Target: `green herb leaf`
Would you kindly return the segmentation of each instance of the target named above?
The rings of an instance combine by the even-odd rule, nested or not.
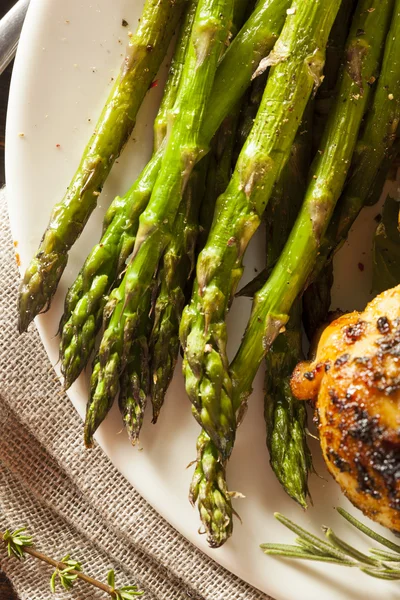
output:
[[[54,594],[58,580],[63,589],[70,590],[78,577],[77,573],[82,571],[82,567],[81,563],[70,558],[69,553],[59,562],[65,567],[61,569],[55,569],[50,579],[50,588]]]
[[[279,513],[275,513],[275,518],[297,535],[296,541],[298,545],[294,545],[271,543],[261,544],[261,548],[265,554],[305,560],[336,563],[342,566],[355,567],[364,573],[373,577],[386,580],[400,580],[400,547],[363,524],[343,509],[337,508],[338,513],[357,529],[369,537],[389,548],[394,552],[372,549],[369,555],[359,551],[340,538],[329,527],[322,527],[329,542],[325,541],[311,534]],[[397,563],[389,566],[386,562]]]
[[[33,541],[32,537],[28,535],[24,535],[25,528],[19,528],[13,532],[6,530],[2,537],[7,549],[7,553],[9,557],[13,556],[20,560],[24,558],[24,548],[29,547],[33,545]]]
[[[110,570],[107,575],[107,582],[110,587],[114,588],[115,586],[115,574],[114,570]]]

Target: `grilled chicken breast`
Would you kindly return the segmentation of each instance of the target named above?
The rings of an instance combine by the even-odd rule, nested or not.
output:
[[[345,314],[330,324],[324,331],[319,341],[315,359],[311,362],[300,363],[294,371],[291,384],[294,395],[298,398],[315,400],[321,447],[329,470],[351,502],[369,517],[396,532],[400,532],[400,285],[381,294],[371,301],[363,312]]]

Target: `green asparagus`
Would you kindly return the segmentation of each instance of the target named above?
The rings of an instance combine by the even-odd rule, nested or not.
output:
[[[228,38],[233,12],[233,0],[199,0],[177,98],[172,113],[171,123],[159,173],[148,205],[140,217],[140,222],[132,257],[121,285],[113,290],[105,309],[110,311],[111,317],[100,344],[98,361],[95,367],[98,379],[89,404],[93,412],[104,415],[111,406],[118,389],[118,380],[125,366],[140,315],[139,311],[142,297],[151,284],[158,266],[159,260],[171,238],[172,229],[182,196],[193,168],[206,152],[207,147],[201,134],[207,102],[211,93],[218,62]],[[94,430],[91,424],[99,421],[92,417],[85,425],[85,442],[90,447]]]
[[[344,59],[344,49],[356,3],[354,0],[344,0],[341,6],[327,45],[326,76],[316,96],[314,104],[313,127],[313,154],[317,151],[320,145],[323,133],[332,105],[335,100],[336,85],[340,67]],[[327,264],[318,278],[309,285],[303,296],[303,323],[307,337],[311,341],[321,326],[326,322],[331,303],[331,289],[333,282],[333,264]]]
[[[174,105],[189,41],[198,0],[189,0],[186,9],[169,72],[162,101],[154,123],[154,132],[155,148],[153,158],[144,169],[141,175],[123,198],[117,197],[108,210],[104,220],[102,240],[93,249],[79,275],[67,293],[64,312],[59,329],[61,333],[60,350],[61,366],[65,390],[70,387],[86,364],[94,348],[95,338],[102,320],[102,313],[113,277],[123,270],[127,258],[133,249],[134,239],[132,231],[136,232],[140,214],[150,195],[153,183],[157,176],[163,151],[162,142],[166,134],[168,114]],[[130,210],[129,215],[122,209],[126,206]]]
[[[159,285],[159,291],[154,306],[154,326],[149,340],[151,364],[150,392],[153,408],[153,424],[157,421],[168,388],[174,372],[179,352],[179,325],[186,298],[185,292],[195,264],[195,247],[199,228],[198,221],[199,208],[205,192],[205,182],[207,163],[204,159],[194,168],[187,186],[173,228],[173,236],[163,256],[157,278]]]
[[[292,308],[290,319],[284,332],[277,338],[266,356],[266,366],[264,412],[267,429],[267,441],[270,457],[270,464],[275,474],[287,493],[303,507],[307,509],[308,483],[308,475],[312,467],[312,458],[307,443],[306,437],[307,413],[305,403],[298,402],[291,393],[290,380],[293,369],[302,358],[301,307],[301,300],[297,299]]]
[[[395,141],[400,119],[400,0],[395,0],[391,25],[387,35],[383,62],[372,104],[367,114],[365,126],[356,146],[348,182],[338,203],[326,233],[322,240],[320,252],[314,271],[314,276],[322,269],[334,250],[342,243],[363,206],[380,167],[389,153]]]
[[[210,178],[210,156],[206,155],[194,169],[188,183],[173,226],[172,238],[161,260],[157,275],[159,290],[154,306],[155,324],[149,341],[151,366],[151,396],[153,408],[153,423],[156,423],[175,369],[180,346],[179,335],[179,325],[186,298],[186,293],[191,286],[191,281],[195,263],[195,252],[199,231],[207,226],[199,221],[200,205],[206,204],[209,211],[213,212],[212,201],[209,196],[214,195],[215,190],[205,189],[205,180]],[[234,36],[244,21],[244,13],[248,6],[247,0],[235,0],[232,30]],[[228,140],[229,123],[235,118],[231,114],[223,122],[212,143],[212,148],[216,147],[215,139],[222,143]],[[230,173],[229,143],[227,148],[221,149],[218,158],[225,163],[229,161],[228,173]],[[220,166],[218,179],[222,178],[222,166]],[[224,183],[218,180],[219,185]]]
[[[197,439],[197,462],[190,488],[189,499],[193,506],[197,504],[202,524],[207,537],[208,544],[213,548],[219,548],[231,536],[233,528],[233,511],[231,501],[231,496],[227,489],[225,471],[225,466],[221,461],[217,449],[206,432],[202,431]]]
[[[184,351],[184,372],[187,392],[201,420],[201,424],[215,444],[224,460],[230,456],[236,432],[236,419],[231,399],[232,395],[226,352],[226,330],[225,317],[242,272],[242,258],[248,243],[258,226],[274,185],[287,161],[294,138],[305,108],[314,86],[320,82],[324,63],[324,53],[328,36],[340,4],[339,0],[325,0],[311,3],[295,0],[286,20],[282,33],[270,57],[261,63],[262,69],[274,63],[256,120],[240,156],[228,188],[218,201],[213,224],[207,243],[199,257],[197,265],[197,277],[191,303],[185,309],[181,324],[181,341]]]
[[[307,508],[308,484],[308,475],[312,468],[312,459],[307,443],[307,414],[305,404],[297,401],[291,393],[290,380],[294,367],[302,358],[301,299],[297,299],[292,308],[289,321],[284,332],[277,338],[266,357],[264,411],[267,433],[267,444],[272,469],[286,492],[303,507]],[[289,160],[284,169],[265,213],[266,229],[266,269],[269,274],[278,260],[299,212],[307,185],[307,176],[311,160],[311,145],[313,133],[313,118],[314,102],[310,101],[292,147]]]
[[[356,143],[358,131],[368,103],[373,79],[377,76],[383,48],[393,9],[393,1],[359,0],[346,47],[346,62],[341,71],[338,94],[327,124],[321,144],[321,153],[317,153],[311,169],[311,177],[302,208],[280,258],[267,282],[255,296],[252,312],[242,343],[232,363],[230,371],[235,400],[241,404],[245,404],[250,393],[253,379],[262,360],[282,328],[286,325],[292,304],[303,289],[312,273],[318,254],[321,240],[326,230],[334,208],[342,190]]]
[[[229,182],[232,170],[232,156],[236,130],[238,123],[240,108],[240,102],[234,109],[231,114],[226,117],[217,133],[212,140],[210,152],[208,156],[209,163],[207,173],[205,196],[201,205],[199,218],[200,232],[197,246],[198,252],[204,247],[210,230],[214,213],[217,198],[224,192]]]
[[[64,314],[60,327],[62,334],[60,351],[62,370],[65,380],[65,386],[69,387],[86,365],[93,350],[95,337],[100,328],[105,295],[116,285],[118,276],[125,267],[125,263],[134,246],[140,215],[148,203],[155,181],[159,172],[164,149],[162,143],[159,149],[126,195],[121,198],[117,197],[108,210],[104,224],[104,234],[101,240],[90,253],[80,274],[67,295]],[[261,59],[270,52],[282,27],[290,0],[264,0],[259,2],[255,10],[227,50],[218,68],[209,105],[213,109],[206,111],[204,127],[204,139],[210,140],[224,119],[232,110],[250,83],[251,78]],[[176,84],[173,90],[179,89]]]
[[[312,281],[304,295],[304,322],[307,334],[311,341],[322,324],[326,321],[331,302],[330,291],[333,281],[333,267],[332,260],[335,252],[346,238],[361,209],[371,197],[371,192],[378,187],[379,192],[372,194],[378,199],[395,151],[395,140],[400,117],[400,2],[396,1],[391,26],[387,38],[381,71],[371,106],[367,114],[363,131],[357,143],[351,165],[348,181],[336,207],[326,233],[322,240],[320,252],[313,270]]]
[[[201,522],[207,537],[207,541],[210,547],[217,548],[224,544],[232,534],[233,528],[231,495],[227,490],[225,470],[225,464],[221,460],[216,447],[206,432],[202,430],[197,439],[197,458],[190,489],[189,498],[193,506],[197,505]],[[198,247],[202,250],[210,229],[216,201],[219,196],[227,187],[232,169],[232,160],[235,143],[236,131],[239,119],[240,105],[238,105],[232,114],[226,118],[214,139],[209,157],[210,161],[207,177],[206,193],[201,207],[200,224],[201,231],[199,236]]]
[[[154,124],[154,152],[156,153],[159,149],[166,136],[167,132],[169,114],[173,107],[175,102],[179,87],[184,66],[185,59],[189,44],[194,19],[198,4],[198,0],[188,0],[188,4],[177,41],[175,51],[171,63],[162,99]]]
[[[84,151],[80,164],[72,180],[62,201],[54,206],[48,225],[37,252],[27,269],[20,287],[19,300],[19,332],[26,331],[29,324],[37,314],[48,308],[68,260],[68,252],[81,233],[90,215],[96,206],[98,196],[115,160],[132,132],[138,111],[154,77],[164,57],[176,26],[181,16],[186,0],[146,0],[141,19],[135,35],[131,38],[121,71],[113,87],[90,140]]]
[[[150,389],[149,349],[148,344],[148,338],[151,330],[152,320],[146,309],[151,306],[151,299],[152,291],[151,287],[143,297],[143,309],[141,313],[135,337],[130,350],[130,354],[127,360],[126,368],[122,376],[120,393],[119,398],[119,408],[130,440],[133,445],[137,443],[143,422],[144,414]]]

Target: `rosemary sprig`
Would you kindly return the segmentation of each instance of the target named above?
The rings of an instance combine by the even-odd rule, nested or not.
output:
[[[13,556],[19,560],[23,560],[27,554],[52,566],[55,569],[50,579],[50,589],[54,593],[58,584],[68,591],[72,588],[77,579],[84,581],[88,584],[101,590],[107,594],[114,600],[135,600],[135,597],[142,596],[144,592],[139,590],[136,585],[123,586],[119,588],[115,588],[115,574],[113,570],[110,570],[107,575],[107,583],[100,582],[82,572],[82,565],[67,554],[61,561],[57,561],[45,555],[34,548],[33,538],[27,534],[25,528],[20,528],[12,532],[7,529],[0,537],[3,541],[9,557]]]
[[[369,554],[365,554],[338,537],[330,527],[322,527],[326,539],[315,536],[279,513],[274,514],[276,519],[297,535],[295,545],[271,543],[261,544],[261,548],[265,554],[292,558],[334,563],[344,566],[357,568],[370,576],[386,580],[400,580],[400,546],[377,533],[359,521],[342,508],[337,508],[338,513],[353,526],[373,540],[390,549],[390,551],[374,548],[369,549]]]

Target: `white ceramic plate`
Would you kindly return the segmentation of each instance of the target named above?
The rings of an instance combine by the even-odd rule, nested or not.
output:
[[[192,418],[179,367],[157,427],[151,425],[148,412],[141,439],[142,451],[132,448],[121,428],[118,412],[115,408],[99,431],[97,440],[111,460],[136,489],[180,532],[215,560],[240,577],[279,600],[363,600],[381,597],[390,600],[400,597],[400,585],[376,580],[354,570],[264,557],[258,546],[263,541],[291,541],[294,537],[273,519],[273,512],[279,511],[316,532],[321,524],[329,524],[362,547],[362,540],[341,522],[333,507],[342,505],[361,517],[347,502],[324,469],[317,442],[312,443],[316,467],[322,478],[312,476],[310,485],[315,507],[303,512],[283,493],[269,467],[262,413],[262,372],[257,378],[247,417],[239,432],[236,446],[228,471],[230,489],[240,491],[247,498],[234,502],[243,522],[236,521],[234,536],[222,549],[211,551],[198,533],[198,514],[188,503],[187,496],[192,470],[185,467],[194,457],[198,427]],[[120,26],[123,17],[134,30],[144,0],[32,0],[22,36],[14,70],[8,114],[6,167],[10,216],[14,238],[24,268],[36,249],[54,203],[62,197],[107,96],[112,78],[118,72],[127,39],[127,29]],[[43,343],[57,372],[58,340],[55,336],[65,294],[92,246],[99,238],[104,211],[116,194],[122,194],[133,181],[150,155],[152,143],[152,121],[160,98],[166,65],[161,68],[160,85],[151,90],[139,115],[137,127],[123,155],[113,169],[100,198],[99,207],[71,253],[69,263],[50,312],[36,320]],[[338,257],[334,304],[343,308],[362,308],[368,298],[370,283],[370,243],[375,224],[373,218],[378,212],[376,206],[361,216],[350,241]],[[242,299],[235,302],[229,318],[230,350],[234,354],[249,312],[250,301]],[[83,417],[87,394],[86,378],[82,377],[69,392],[72,403]],[[262,266],[262,237],[258,237],[248,252],[246,282],[254,273],[253,266]],[[359,271],[358,262],[365,265],[364,271]]]

